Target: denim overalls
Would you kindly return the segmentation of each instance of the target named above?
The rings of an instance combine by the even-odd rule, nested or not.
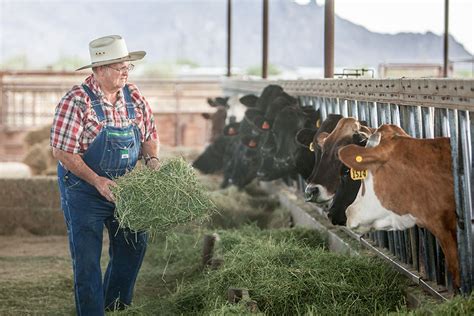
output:
[[[126,229],[119,229],[114,214],[115,205],[107,200],[91,185],[67,170],[59,162],[58,167],[58,179],[61,196],[61,202],[67,227],[74,274],[74,286],[77,315],[104,315],[104,308],[121,308],[131,303],[134,285],[146,249],[147,239],[146,233],[136,233]],[[83,155],[84,162],[98,175],[112,179],[122,175],[136,165],[140,148],[140,131],[136,125],[132,124],[126,127],[103,126],[100,132]],[[110,260],[103,281],[101,272],[100,261],[102,246],[103,230],[104,224],[107,228],[110,242],[109,249]],[[91,105],[101,123],[105,119],[102,103],[87,85],[82,85],[91,100]],[[135,119],[135,112],[127,84],[123,89],[129,119]]]

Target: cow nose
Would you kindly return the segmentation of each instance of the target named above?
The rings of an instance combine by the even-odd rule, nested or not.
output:
[[[318,187],[311,184],[310,184],[306,187],[305,192],[305,201],[308,202],[312,201],[314,197],[318,196],[319,194],[319,189]]]

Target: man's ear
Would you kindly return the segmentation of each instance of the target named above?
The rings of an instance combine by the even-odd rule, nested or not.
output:
[[[317,137],[317,142],[319,147],[323,147],[325,141],[329,134],[330,133],[325,132],[321,132]]]
[[[308,128],[304,128],[304,129],[299,130],[296,135],[295,138],[296,143],[304,147],[310,148],[309,147],[310,145],[313,141],[315,133],[316,135],[317,129]]]
[[[211,115],[208,113],[203,113],[201,114],[204,119],[210,119]]]

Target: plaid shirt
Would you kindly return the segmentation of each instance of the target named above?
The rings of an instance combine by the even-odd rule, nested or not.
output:
[[[158,139],[157,133],[151,108],[146,100],[140,93],[137,87],[133,84],[128,83],[132,101],[135,106],[135,110],[136,118],[132,121],[127,118],[126,104],[124,98],[122,90],[118,92],[117,102],[113,105],[106,99],[97,82],[93,74],[86,78],[84,83],[89,86],[96,96],[103,101],[103,109],[105,117],[104,121],[100,123],[95,112],[91,106],[89,97],[80,85],[74,86],[61,100],[56,108],[53,122],[51,130],[50,141],[51,146],[69,153],[78,154],[83,154],[99,133],[103,125],[119,127],[125,127],[133,123],[136,124],[141,132],[141,142]]]

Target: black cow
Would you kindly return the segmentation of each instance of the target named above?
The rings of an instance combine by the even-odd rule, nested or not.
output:
[[[226,125],[222,133],[214,142],[207,146],[204,152],[196,158],[192,165],[195,168],[206,174],[211,174],[223,170],[224,166],[225,158],[225,153],[227,149],[236,138],[239,133],[240,122],[239,122]]]
[[[290,106],[282,109],[276,117],[272,127],[270,135],[263,146],[270,153],[269,156],[273,156],[273,160],[264,160],[265,164],[259,169],[261,176],[267,180],[271,180],[279,178],[283,176],[290,176],[294,178],[299,173],[304,177],[309,175],[305,173],[305,168],[301,168],[301,164],[308,161],[308,159],[312,159],[312,153],[306,148],[300,147],[296,141],[296,135],[299,130],[305,127],[314,126],[319,117],[319,111],[316,111],[312,108],[302,108],[298,106]],[[274,152],[269,151],[272,147]]]
[[[232,167],[228,169],[230,173],[228,180],[229,184],[236,185],[240,190],[257,177],[257,170],[260,163],[261,156],[258,147],[258,139],[251,135],[247,135],[245,136],[241,136],[240,142],[235,146],[232,155]]]

